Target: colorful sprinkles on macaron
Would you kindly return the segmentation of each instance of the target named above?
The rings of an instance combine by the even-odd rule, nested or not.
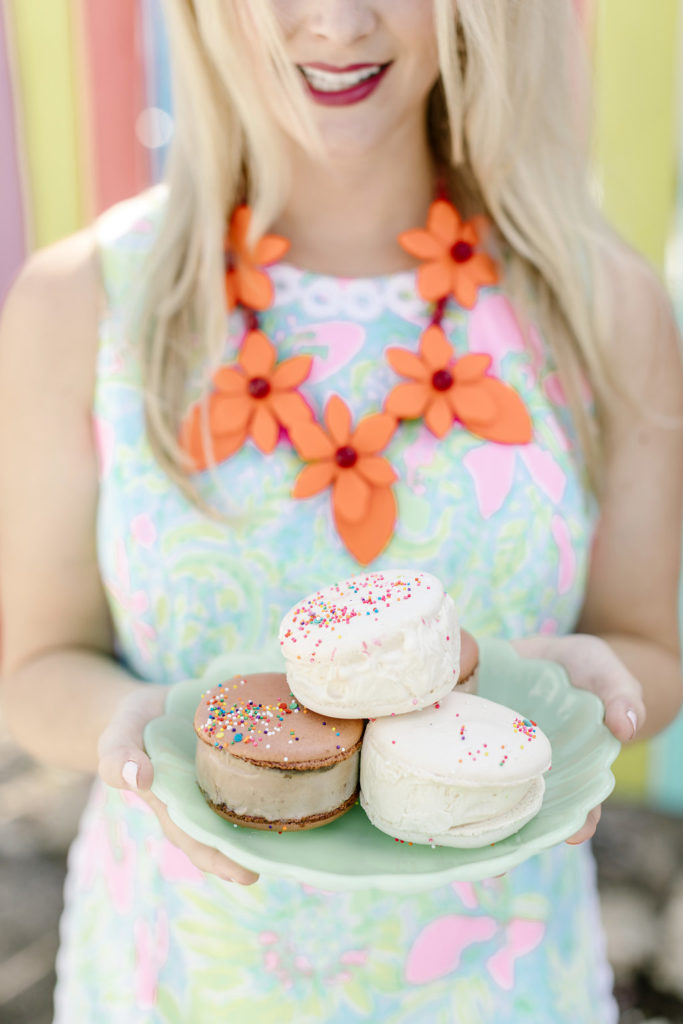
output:
[[[205,703],[208,710],[208,721],[201,729],[214,741],[213,746],[221,750],[225,747],[241,743],[257,746],[265,743],[266,738],[282,731],[287,716],[298,713],[305,710],[291,693],[289,701],[282,701],[272,705],[254,702],[253,700],[234,700],[227,688],[229,684],[219,683],[217,693],[210,689],[205,696]],[[240,686],[247,682],[243,678],[236,676]],[[289,734],[299,741],[293,729]],[[233,682],[233,690],[239,685]]]
[[[292,624],[281,637],[280,646],[287,641],[294,644],[300,639],[313,638],[322,631],[332,631],[337,627],[348,625],[352,620],[364,616],[379,615],[382,610],[391,608],[393,603],[409,600],[413,595],[414,590],[423,587],[428,590],[432,587],[419,576],[402,575],[396,579],[389,579],[381,573],[374,573],[326,589],[324,593],[319,591],[292,611]],[[360,604],[349,604],[349,594],[360,598]],[[317,648],[322,642],[322,637],[314,641]],[[336,601],[329,596],[336,594],[340,600]],[[310,661],[315,661],[315,650],[310,657]]]

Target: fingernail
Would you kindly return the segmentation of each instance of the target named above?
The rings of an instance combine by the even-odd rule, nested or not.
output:
[[[130,789],[137,791],[138,789],[138,775],[139,767],[135,761],[129,760],[124,765],[121,774],[123,779]]]
[[[631,708],[626,711],[626,716],[629,720],[632,726],[632,730],[631,739],[635,736],[638,726],[638,722],[637,717],[635,713]]]

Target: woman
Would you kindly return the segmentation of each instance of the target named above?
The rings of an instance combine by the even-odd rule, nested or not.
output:
[[[607,725],[622,742],[654,734],[674,718],[681,699],[676,603],[683,462],[680,456],[683,387],[675,327],[661,286],[609,232],[591,205],[580,145],[580,65],[570,0],[268,0],[230,5],[218,0],[168,0],[175,75],[176,133],[167,188],[115,209],[96,228],[33,257],[6,306],[0,350],[0,536],[4,622],[3,677],[6,714],[24,748],[49,762],[100,772],[70,858],[56,998],[56,1021],[233,1021],[600,1022],[617,1019],[597,920],[594,869],[587,845],[600,811],[570,840],[495,880],[400,897],[377,892],[327,893],[255,875],[178,830],[150,788],[154,771],[141,743],[144,724],[162,711],[165,684],[201,673],[209,659],[227,650],[257,651],[271,640],[280,617],[299,596],[368,565],[430,569],[445,581],[471,633],[508,637],[524,655],[553,658],[605,702]],[[394,426],[367,449],[390,466],[357,484],[352,426],[384,410]],[[308,437],[310,426],[332,452],[327,469]]]

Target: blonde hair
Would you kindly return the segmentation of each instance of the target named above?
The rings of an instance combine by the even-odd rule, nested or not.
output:
[[[438,156],[451,170],[454,201],[491,218],[505,250],[506,289],[524,326],[534,322],[544,334],[564,384],[593,484],[598,480],[601,463],[601,421],[612,391],[606,356],[608,303],[603,270],[605,255],[618,247],[591,198],[587,173],[588,124],[579,29],[571,0],[433,0],[442,75],[429,101],[430,136]],[[191,499],[210,513],[192,483],[187,461],[178,444],[179,426],[188,405],[188,380],[193,366],[203,366],[205,391],[223,350],[225,330],[223,247],[226,220],[237,202],[247,196],[254,212],[253,235],[261,234],[279,213],[288,190],[283,130],[272,117],[265,93],[276,94],[290,125],[312,151],[319,145],[299,76],[287,56],[269,0],[229,3],[217,0],[165,0],[173,57],[176,131],[167,173],[168,204],[150,260],[139,331],[150,443],[159,463]],[[595,415],[585,408],[585,380],[595,396]],[[256,46],[264,55],[255,74],[253,52]]]

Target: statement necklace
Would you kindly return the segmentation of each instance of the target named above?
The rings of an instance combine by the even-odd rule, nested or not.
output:
[[[480,287],[499,282],[497,264],[481,249],[482,217],[464,222],[450,201],[439,197],[430,206],[426,228],[404,231],[397,240],[404,250],[422,261],[417,273],[417,288],[423,300],[434,305],[431,321],[419,339],[418,352],[396,347],[386,348],[386,361],[403,381],[390,390],[382,412],[365,416],[354,426],[349,408],[340,396],[332,395],[319,422],[312,405],[299,390],[312,370],[313,356],[300,355],[278,362],[276,348],[260,327],[259,314],[274,303],[273,283],[264,269],[280,260],[290,248],[288,240],[276,235],[265,235],[252,248],[246,244],[252,212],[247,205],[238,206],[231,217],[225,248],[227,310],[244,309],[245,333],[236,362],[219,368],[212,379],[207,418],[209,451],[205,445],[201,401],[192,406],[181,428],[180,444],[197,472],[231,458],[249,437],[260,451],[269,455],[280,442],[291,443],[304,465],[293,486],[292,497],[303,500],[331,487],[333,520],[342,542],[359,563],[366,566],[384,550],[394,533],[398,509],[393,488],[398,476],[383,452],[403,420],[423,419],[427,428],[440,440],[456,425],[483,439],[505,444],[528,444],[532,438],[532,420],[516,390],[490,374],[491,356],[471,353],[458,358],[441,325],[450,299],[467,309],[474,308]]]

